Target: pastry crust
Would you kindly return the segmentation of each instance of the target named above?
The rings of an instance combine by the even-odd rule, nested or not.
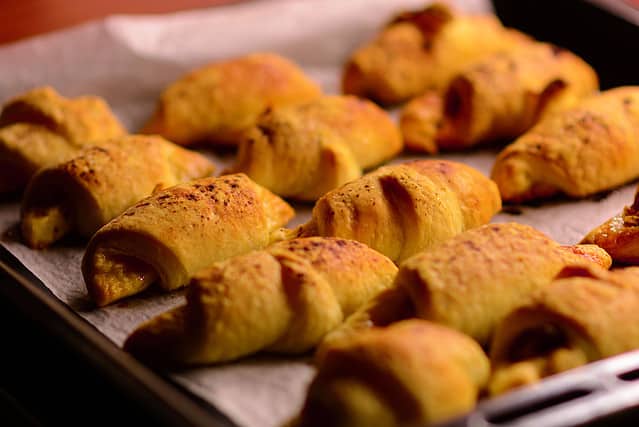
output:
[[[609,271],[591,266],[568,267],[548,286],[539,291],[527,305],[516,310],[504,319],[497,329],[491,348],[491,359],[494,370],[490,386],[490,394],[500,394],[513,388],[539,381],[543,377],[567,370],[596,360],[639,348],[639,268],[635,267]]]
[[[381,168],[328,193],[318,200],[313,210],[312,219],[306,224],[291,232],[295,236],[333,236],[357,240],[366,244],[397,262],[446,240],[463,231],[487,223],[502,206],[495,184],[472,167],[460,163],[441,160],[420,160]]]
[[[440,149],[461,149],[492,141],[517,137],[534,125],[539,119],[572,106],[581,99],[594,93],[598,88],[598,79],[594,70],[580,58],[570,52],[548,44],[531,42],[522,44],[518,48],[489,55],[461,71],[451,82],[443,97],[443,101],[435,101],[436,95],[429,93],[410,102],[401,113],[402,132],[408,148],[433,153]]]
[[[330,425],[337,427],[428,425],[462,414],[474,407],[480,391],[488,379],[490,369],[488,360],[480,346],[470,338],[454,330],[422,320],[408,320],[383,328],[373,328],[334,344],[318,367],[318,374],[310,385],[307,398],[296,426],[305,427]]]
[[[616,187],[639,176],[639,87],[622,87],[609,90],[583,100],[574,107],[544,119],[500,153],[493,168],[492,177],[497,184],[504,201],[523,202],[547,197],[562,193],[574,198],[583,197]]]
[[[121,298],[138,293],[154,282],[167,291],[186,285],[197,271],[223,259],[267,246],[271,241],[271,233],[288,222],[294,215],[293,209],[281,199],[253,182],[242,173],[214,178],[206,178],[175,186],[158,192],[140,201],[100,229],[93,237],[89,243],[82,261],[82,271],[89,295],[97,305],[102,306]]]
[[[367,97],[385,105],[398,103],[420,94],[429,89],[443,90],[454,76],[466,66],[489,54],[510,49],[529,39],[517,31],[505,29],[493,15],[455,15],[445,4],[437,3],[418,11],[405,13],[397,17],[373,40],[355,51],[345,66],[342,78],[342,88],[344,93]]]
[[[283,57],[270,53],[255,53],[248,55],[210,64],[189,73],[166,88],[162,94],[154,115],[140,133],[159,134],[174,142],[183,145],[190,145],[196,143],[207,143],[215,145],[238,145],[242,131],[254,125],[260,115],[269,108],[307,102],[319,96],[321,91],[318,86],[305,76],[299,67]]]
[[[338,326],[345,318],[376,293],[389,287],[398,269],[389,259],[358,242],[332,238],[313,237],[279,242],[264,250],[234,257],[197,273],[192,280],[188,290],[186,304],[152,319],[135,330],[125,343],[124,348],[139,358],[153,364],[198,364],[224,362],[260,351],[293,354],[302,353],[314,347],[326,333]]]
[[[3,108],[0,118],[0,193],[22,191],[31,177],[38,169],[56,164],[68,160],[86,146],[97,144],[101,141],[126,135],[126,131],[107,105],[101,98],[89,96],[67,99],[59,95],[53,88],[46,86],[33,89],[9,101]]]
[[[582,243],[595,244],[605,249],[616,263],[633,264],[639,264],[639,187],[632,205],[624,207],[623,211],[619,214],[614,216],[604,223],[591,231],[583,238]]]
[[[82,150],[73,159],[39,171],[32,179],[23,198],[21,214],[21,230],[25,242],[33,248],[42,248],[50,245],[69,231],[74,231],[88,239],[101,227],[141,199],[152,194],[152,192],[184,182],[210,175],[214,170],[214,165],[202,155],[177,146],[158,136],[125,136]]]
[[[329,191],[361,176],[362,170],[379,164],[398,154],[403,149],[400,132],[387,113],[369,101],[350,96],[325,96],[309,103],[297,106],[277,108],[265,113],[247,133],[240,143],[237,162],[232,171],[245,173],[255,181],[281,196],[300,200],[313,201]]]
[[[334,339],[374,326],[384,326],[405,318],[417,317],[445,325],[467,334],[482,344],[487,344],[499,322],[514,309],[527,303],[534,292],[547,286],[563,267],[573,264],[593,264],[608,268],[611,264],[611,259],[605,251],[594,245],[561,246],[542,233],[529,226],[515,223],[502,223],[485,225],[463,233],[427,251],[422,252],[406,260],[401,266],[393,288],[380,294],[352,316],[337,330],[327,337],[325,346],[329,347]]]

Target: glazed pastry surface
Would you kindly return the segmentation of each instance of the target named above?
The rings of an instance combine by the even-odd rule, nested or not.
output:
[[[139,293],[154,282],[164,290],[171,290],[184,286],[197,271],[223,259],[267,246],[272,240],[271,233],[287,223],[294,215],[293,209],[281,199],[253,182],[242,173],[214,178],[205,178],[178,185],[158,192],[138,202],[100,229],[90,241],[82,261],[82,272],[89,295],[97,305],[101,306],[130,295]]]
[[[572,106],[581,99],[594,93],[598,88],[598,79],[594,70],[580,58],[570,52],[545,43],[523,43],[518,48],[489,55],[467,67],[454,77],[438,102],[436,93],[428,93],[413,100],[403,109],[401,118],[402,132],[408,147],[414,150],[433,153],[441,149],[461,149],[492,141],[518,137],[542,118]]]
[[[493,167],[492,176],[498,186],[504,202],[525,202],[561,194],[576,198],[583,197],[614,188],[639,176],[639,87],[628,86],[608,90],[579,102],[574,107],[547,117],[503,150],[499,155]]]
[[[34,176],[26,190],[21,209],[21,230],[25,242],[34,249],[48,246],[71,230],[88,239],[101,227],[141,199],[150,195],[155,191],[187,181],[209,175],[214,171],[214,165],[202,155],[177,146],[158,136],[127,136],[103,142],[98,146],[85,148],[70,160],[41,170]]]
[[[470,166],[455,162],[440,160],[421,160],[383,167],[322,196],[314,206],[311,221],[292,232],[295,236],[333,236],[358,240],[379,251],[396,262],[400,262],[412,255],[444,241],[465,230],[487,223],[501,208],[501,202],[494,183]]]
[[[86,146],[98,144],[102,141],[126,135],[126,131],[111,111],[105,101],[98,97],[86,96],[70,99],[62,97],[51,87],[46,86],[33,89],[7,102],[0,113],[0,193],[22,191],[38,169],[56,164],[70,159]]]
[[[125,348],[137,357],[150,363],[189,364],[217,363],[231,360],[260,351],[290,354],[304,353],[318,344],[325,334],[334,328],[366,301],[378,292],[389,287],[398,269],[389,259],[358,242],[334,238],[312,237],[275,243],[264,250],[241,255],[216,264],[197,273],[192,280],[188,290],[186,304],[152,319],[141,326],[126,340]]]
[[[514,30],[505,29],[494,15],[458,15],[443,4],[437,3],[422,10],[400,14],[373,40],[355,51],[345,66],[342,78],[343,93],[366,97],[385,105],[399,103],[431,89],[442,91],[454,76],[466,66],[489,54],[511,49],[528,40],[526,36]]]
[[[369,101],[350,96],[327,96],[299,106],[275,108],[261,116],[254,127],[248,130],[240,144],[236,165],[231,169],[235,172],[244,172],[255,181],[281,196],[300,200],[313,201],[329,191],[361,176],[363,170],[377,165],[398,154],[403,148],[400,132],[387,113]]]
[[[261,114],[270,108],[307,102],[320,96],[320,88],[305,76],[299,67],[287,59],[275,54],[267,53],[255,53],[244,56],[213,63],[189,73],[166,88],[162,94],[154,115],[140,133],[159,134],[176,143],[183,145],[198,143],[206,143],[216,145],[237,145],[242,132],[253,125]]]
[[[488,360],[480,346],[470,338],[452,329],[426,321],[414,319],[397,323],[385,328],[373,328],[339,341],[328,351],[318,367],[318,373],[310,385],[306,401],[296,425],[305,427],[331,425],[341,427],[428,425],[462,414],[474,408],[481,388],[487,383],[490,368]]]

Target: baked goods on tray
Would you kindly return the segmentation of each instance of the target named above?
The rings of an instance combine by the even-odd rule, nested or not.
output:
[[[103,99],[93,96],[85,96],[69,99],[62,97],[52,87],[45,86],[33,89],[8,101],[0,114],[0,194],[9,192],[22,191],[32,176],[38,169],[66,161],[87,145],[94,145],[100,141],[125,135],[126,131]]]
[[[273,53],[254,53],[245,56],[219,61],[192,71],[167,87],[162,94],[154,114],[140,133],[159,134],[176,143],[183,145],[190,145],[196,143],[206,143],[216,145],[236,145],[242,131],[254,125],[260,115],[269,108],[306,102],[320,96],[320,88],[306,76],[299,67],[287,59]]]
[[[614,188],[639,176],[639,86],[627,86],[608,90],[579,102],[572,108],[547,117],[503,150],[497,158],[492,171],[492,177],[497,184],[504,201],[513,202],[525,202],[561,194],[576,198],[583,197]]]
[[[326,96],[304,104],[293,106],[274,108],[263,114],[247,132],[240,142],[237,160],[232,172],[244,172],[255,181],[281,196],[299,200],[314,201],[329,191],[361,176],[362,170],[375,166],[398,154],[402,149],[402,139],[397,127],[386,112],[370,101],[350,96]]]
[[[490,354],[493,370],[490,386],[490,394],[499,394],[514,388],[536,382],[546,376],[580,366],[596,360],[639,348],[639,267],[608,271],[591,266],[567,267],[550,285],[540,290],[528,304],[514,311],[501,322],[495,333]]]
[[[570,107],[582,98],[592,94],[598,89],[598,79],[594,70],[580,58],[570,52],[545,43],[528,42],[516,48],[486,56],[462,70],[452,80],[443,95],[443,100],[437,100],[438,92],[429,92],[410,101],[402,111],[400,120],[402,132],[407,147],[415,151],[434,153],[441,149],[462,149],[480,144],[519,136],[543,117]]]
[[[367,97],[386,105],[405,101],[430,89],[443,90],[454,76],[466,66],[488,54],[510,49],[529,39],[515,30],[505,29],[494,15],[458,15],[442,3],[436,3],[421,10],[403,13],[394,18],[373,40],[356,50],[345,65],[342,77],[342,88],[344,93]]]
[[[136,135],[113,139],[82,150],[72,159],[41,170],[32,178],[25,192],[21,212],[21,229],[24,240],[32,248],[42,248],[48,246],[69,232],[74,232],[88,239],[101,227],[141,199],[163,188],[210,175],[215,166],[204,156],[173,144],[161,137]]]
[[[635,195],[634,202],[629,206],[624,207],[621,213],[614,216],[599,226],[590,231],[583,239],[581,243],[595,244],[601,247],[607,251],[615,262],[627,264],[639,264],[639,188]]]
[[[426,321],[414,319],[403,321],[385,328],[370,329],[335,343],[319,363],[318,371],[309,388],[307,398],[298,420],[292,424],[299,427],[327,426],[346,427],[428,425],[465,413],[473,408],[481,390],[488,380],[490,369],[488,359],[479,345],[472,339],[452,329]]]
[[[314,205],[311,221],[290,232],[296,236],[333,236],[357,240],[364,243],[399,263],[412,255],[444,241],[465,230],[487,223],[501,209],[501,201],[494,183],[472,167],[456,162],[440,160],[420,160],[383,167],[324,195]]]
[[[82,272],[89,295],[97,305],[101,306],[130,295],[138,293],[154,283],[166,290],[171,290],[184,286],[197,271],[223,259],[267,246],[271,241],[271,233],[286,224],[294,215],[293,209],[284,201],[242,174],[236,174],[212,178],[205,178],[178,185],[158,192],[140,201],[100,229],[89,242],[82,261]]]
[[[312,237],[279,242],[265,249],[234,257],[198,272],[193,278],[187,291],[186,304],[157,316],[141,326],[130,335],[124,346],[125,350],[150,363],[193,364],[224,362],[260,351],[290,354],[298,354],[309,350],[319,343],[325,334],[333,329],[360,306],[378,292],[390,286],[398,269],[388,258],[358,242],[334,238]]]
[[[417,317],[448,326],[468,335],[484,345],[488,343],[498,323],[514,309],[526,303],[534,292],[547,286],[561,269],[567,265],[589,263],[608,268],[611,263],[610,255],[595,245],[562,246],[534,228],[516,223],[499,223],[486,225],[464,232],[439,245],[415,255],[401,265],[393,288],[380,294],[352,316],[338,329],[327,337],[328,348],[334,339],[376,326],[384,326],[404,318]]]

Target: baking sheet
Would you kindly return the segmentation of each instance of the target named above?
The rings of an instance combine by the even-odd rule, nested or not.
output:
[[[255,51],[274,51],[294,60],[329,93],[337,93],[340,66],[351,51],[369,37],[396,11],[424,6],[424,0],[263,0],[169,15],[147,16],[117,16],[0,48],[0,102],[38,85],[49,84],[66,96],[96,94],[105,97],[129,131],[135,131],[149,117],[161,89],[189,69],[211,61]],[[233,364],[170,373],[173,378],[217,407],[239,425],[248,427],[277,426],[291,418],[300,409],[306,387],[314,372],[307,358],[288,359],[258,355]],[[139,323],[182,302],[183,292],[164,294],[149,292],[102,309],[94,309],[86,295],[80,271],[83,242],[69,241],[48,250],[32,251],[22,244],[17,231],[19,208],[17,202],[0,202],[0,242],[30,270],[60,299],[119,346]],[[589,230],[631,202],[634,190],[631,184],[602,197],[578,202],[558,201],[538,207],[526,207],[515,213],[498,215],[493,221],[516,221],[532,225],[564,244],[576,243]],[[442,157],[467,163],[488,174],[497,150],[482,150],[466,154],[447,155]],[[456,1],[463,10],[488,11],[488,2],[481,0]],[[295,223],[305,222],[310,210],[308,206],[299,206]],[[228,164],[232,159],[228,156],[215,158],[220,165]]]

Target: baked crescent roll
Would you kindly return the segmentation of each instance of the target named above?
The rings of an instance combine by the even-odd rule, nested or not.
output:
[[[607,251],[615,262],[629,264],[639,264],[639,189],[638,187],[633,204],[630,206],[626,206],[620,214],[614,216],[604,223],[591,231],[583,238],[582,243],[595,244],[601,247]]]
[[[490,369],[488,359],[478,344],[470,338],[454,330],[422,320],[413,319],[397,323],[386,328],[374,328],[335,343],[318,366],[318,373],[310,385],[307,398],[296,426],[303,427],[325,426],[346,427],[429,425],[467,412],[475,406],[480,390],[488,380]]]
[[[209,175],[214,171],[214,165],[202,155],[177,146],[158,136],[125,136],[82,150],[71,160],[41,170],[31,179],[22,202],[21,219],[21,228],[24,241],[32,248],[42,248],[48,246],[69,232],[74,231],[88,239],[101,227],[138,201],[157,190]]]
[[[519,48],[493,54],[485,57],[461,71],[450,83],[441,101],[432,101],[437,96],[430,93],[411,101],[402,112],[402,132],[409,148],[432,153],[437,151],[437,147],[445,149],[461,149],[492,141],[517,137],[534,125],[541,117],[574,105],[578,100],[594,93],[599,88],[596,72],[580,58],[570,52],[548,44],[531,42],[522,44]]]
[[[465,230],[487,223],[501,208],[501,202],[495,184],[475,169],[462,163],[440,160],[420,160],[380,168],[321,197],[314,206],[311,221],[290,232],[298,237],[318,235],[339,237],[356,240],[364,243],[399,263],[412,255],[448,239]]]
[[[404,101],[420,94],[429,89],[443,90],[454,76],[466,66],[488,54],[510,49],[529,39],[525,35],[513,30],[505,29],[493,15],[455,15],[445,4],[437,3],[424,9],[399,15],[372,41],[356,50],[346,64],[342,78],[342,88],[344,93],[367,97],[383,104],[392,104]]]
[[[248,55],[210,64],[189,73],[166,88],[162,94],[154,115],[140,133],[159,134],[179,144],[186,145],[204,142],[213,144],[236,145],[243,130],[253,126],[260,115],[269,108],[306,102],[320,96],[320,88],[307,77],[297,65],[278,55],[269,53],[255,53]]]
[[[571,197],[583,197],[618,186],[639,176],[639,86],[612,89],[583,100],[572,108],[544,119],[500,153],[493,168],[492,177],[497,183],[503,199],[510,202],[523,202],[563,193]]]
[[[433,248],[415,255],[401,265],[393,288],[380,294],[352,316],[338,329],[326,338],[327,344],[340,337],[374,326],[384,326],[404,318],[417,317],[445,325],[467,334],[483,345],[487,344],[498,323],[515,308],[528,302],[532,293],[548,285],[559,271],[567,265],[578,263],[589,263],[608,268],[612,264],[609,255],[602,249],[594,245],[562,246],[532,227],[516,223],[499,223],[486,225],[464,232]]]
[[[152,319],[138,328],[127,340],[124,347],[139,358],[153,363],[194,364],[223,362],[260,351],[293,354],[305,352],[319,343],[325,334],[336,327],[362,304],[378,292],[389,287],[398,269],[389,259],[358,242],[341,239],[313,237],[279,242],[264,250],[234,257],[197,273],[189,285],[186,304]]]
[[[253,182],[242,173],[214,178],[206,178],[175,186],[158,192],[140,201],[100,229],[93,237],[89,243],[82,261],[82,272],[89,295],[97,305],[102,306],[121,298],[138,293],[155,282],[164,290],[172,290],[185,285],[198,270],[229,257],[267,246],[271,241],[271,233],[288,222],[294,214],[293,209],[281,199]]]
[[[255,181],[281,196],[302,200],[313,201],[329,191],[361,176],[363,168],[369,168],[391,158],[402,150],[402,140],[398,129],[386,112],[369,101],[350,96],[326,96],[306,104],[290,107],[284,107],[271,110],[260,117],[255,126],[250,129],[240,143],[237,162],[232,171],[245,173]]]
[[[539,381],[543,377],[567,370],[596,360],[639,348],[639,268],[635,267],[609,271],[591,266],[568,267],[549,285],[536,294],[529,304],[514,311],[502,321],[497,329],[492,343],[491,354],[493,373],[489,389],[492,394],[500,394],[513,388]]]
[[[85,96],[72,99],[67,99],[59,95],[53,88],[47,86],[34,89],[8,101],[0,114],[0,193],[22,191],[33,174],[40,168],[53,165],[71,158],[86,145],[94,145],[100,141],[125,135],[126,131],[102,99],[94,96]]]

